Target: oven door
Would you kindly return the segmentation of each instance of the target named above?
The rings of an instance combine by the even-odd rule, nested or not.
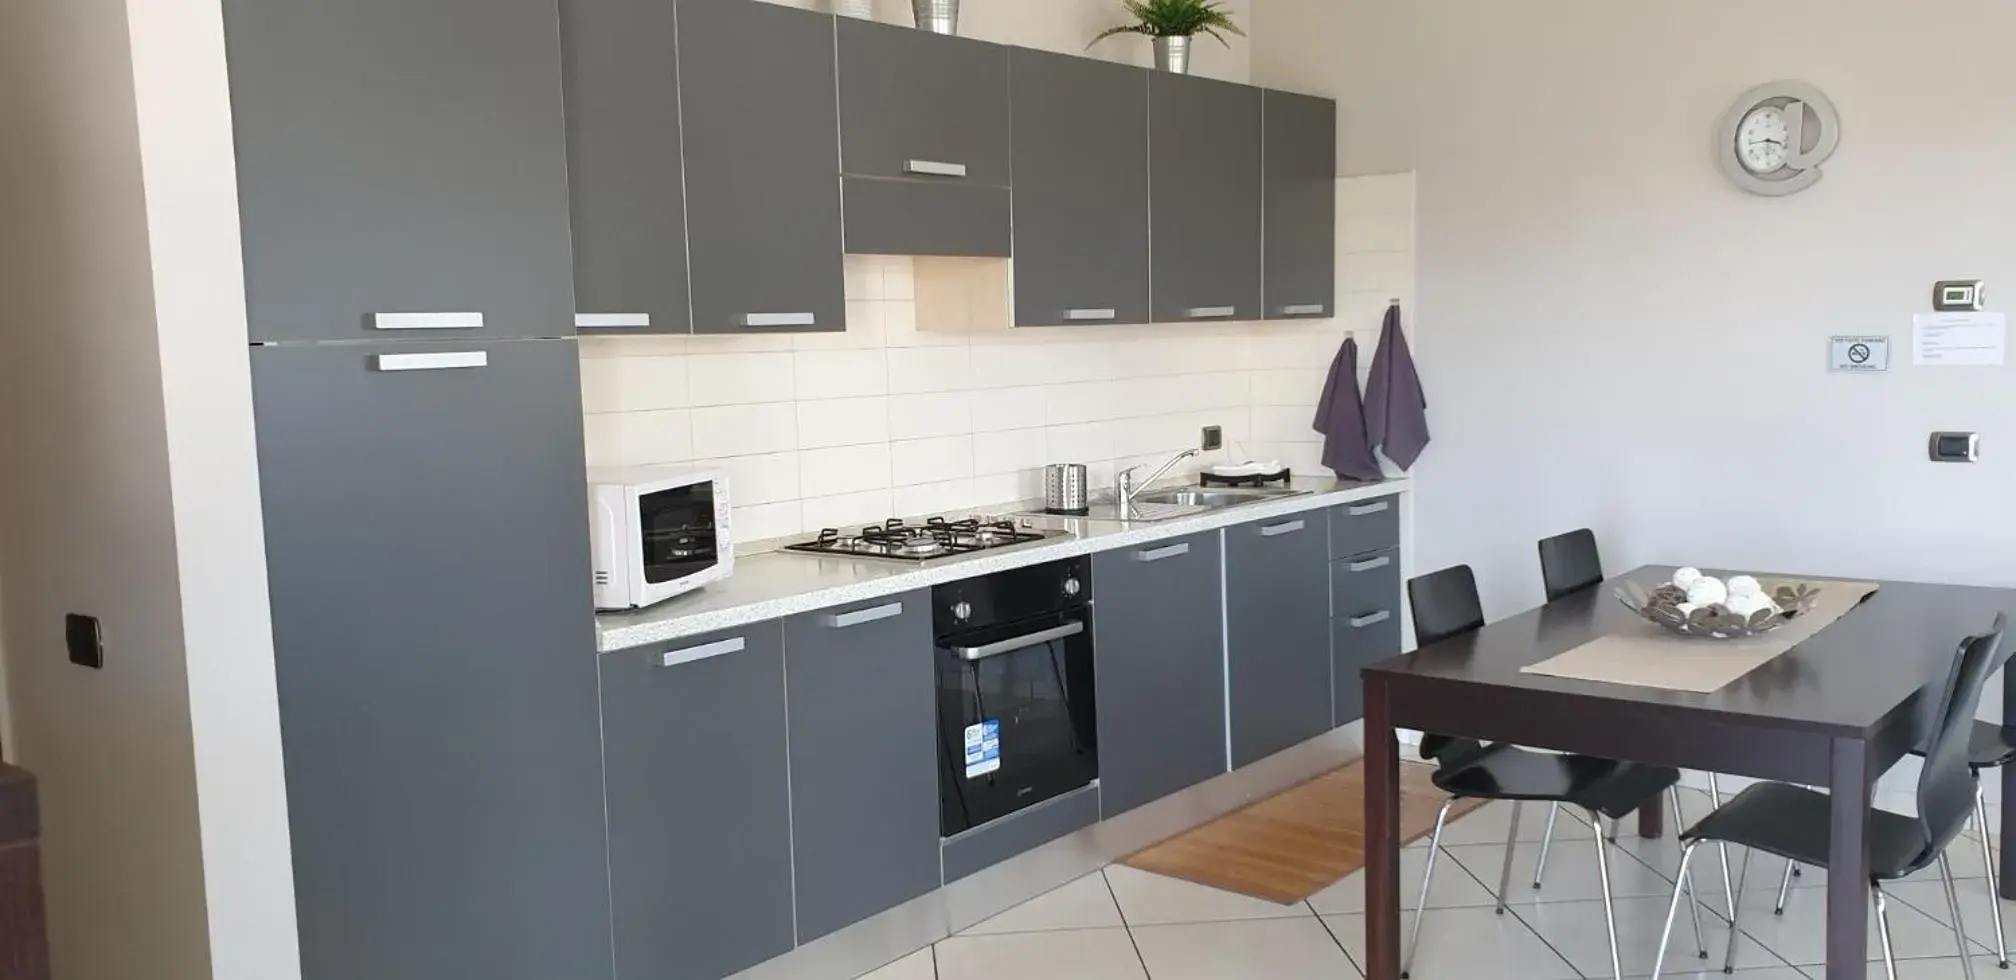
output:
[[[946,838],[1090,783],[1098,777],[1091,609],[1082,606],[1008,624],[965,631],[939,638],[937,654],[942,831]]]
[[[681,591],[677,585],[715,567],[721,562],[714,480],[703,480],[690,484],[637,494],[637,528],[641,541],[641,569],[644,594],[649,598]]]

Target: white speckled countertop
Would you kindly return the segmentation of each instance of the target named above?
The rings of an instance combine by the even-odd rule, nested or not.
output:
[[[1126,547],[1401,492],[1409,487],[1406,478],[1367,484],[1298,477],[1296,487],[1314,492],[1158,522],[1127,523],[1050,517],[1033,518],[1040,527],[1073,532],[1042,543],[916,565],[870,559],[830,558],[790,552],[770,552],[738,557],[733,574],[727,579],[641,611],[597,614],[598,651],[617,651],[844,604],[863,601],[1052,560]]]

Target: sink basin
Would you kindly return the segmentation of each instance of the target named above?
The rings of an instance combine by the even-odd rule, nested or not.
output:
[[[1087,515],[1089,519],[1131,522],[1152,522],[1169,520],[1282,498],[1305,495],[1313,491],[1287,488],[1219,488],[1180,487],[1158,490],[1147,490],[1137,494],[1132,507],[1123,514],[1117,502],[1109,501],[1094,504]]]

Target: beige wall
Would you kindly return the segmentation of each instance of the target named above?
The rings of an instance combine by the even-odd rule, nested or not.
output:
[[[46,881],[54,964],[64,980],[219,977],[272,979],[298,975],[258,516],[219,5],[215,2],[68,0],[0,6],[0,257],[0,338],[0,472],[8,485],[0,520],[10,755],[40,777]],[[102,672],[68,664],[63,651],[63,614],[99,615],[108,651]]]

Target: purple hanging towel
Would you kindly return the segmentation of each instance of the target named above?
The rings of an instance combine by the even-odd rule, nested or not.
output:
[[[1347,335],[1333,361],[1316,409],[1312,429],[1325,436],[1320,462],[1342,478],[1377,481],[1384,475],[1367,439],[1364,412],[1357,381],[1357,347],[1354,339]]]
[[[1387,310],[1367,385],[1364,411],[1367,440],[1403,471],[1410,468],[1431,440],[1425,414],[1426,404],[1420,380],[1402,330],[1400,305],[1395,301]]]

